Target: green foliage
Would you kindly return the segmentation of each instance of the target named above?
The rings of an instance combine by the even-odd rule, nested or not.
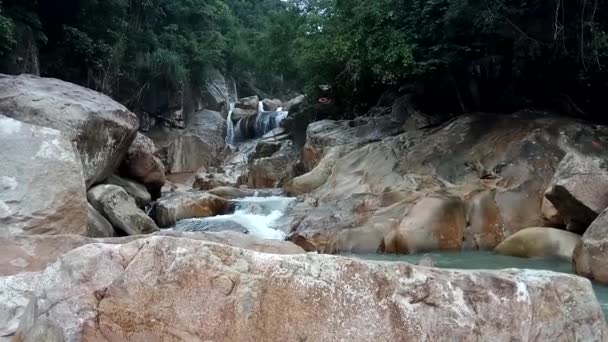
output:
[[[11,19],[4,16],[0,15],[0,56],[4,55],[12,50],[16,44],[15,29],[15,25]]]

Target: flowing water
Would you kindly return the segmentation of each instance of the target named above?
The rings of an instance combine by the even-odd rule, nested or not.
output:
[[[283,240],[286,234],[281,231],[273,228],[273,224],[282,216],[288,207],[295,199],[278,196],[270,196],[268,197],[247,197],[234,200],[235,210],[233,214],[223,215],[205,218],[191,219],[179,221],[174,228],[177,231],[216,231],[225,229],[245,232],[264,239],[272,239]]]
[[[521,258],[496,254],[496,253],[484,251],[464,251],[462,252],[438,252],[422,254],[404,255],[383,255],[379,254],[351,255],[351,256],[370,260],[389,261],[403,261],[411,263],[416,263],[426,256],[430,257],[433,261],[436,267],[444,268],[467,269],[482,269],[493,270],[511,268],[545,270],[573,274],[572,264],[565,260],[550,258]],[[594,283],[593,286],[596,296],[602,308],[605,317],[608,318],[608,286]]]
[[[235,134],[235,129],[234,124],[232,120],[232,115],[235,107],[235,103],[230,103],[229,108],[229,110],[227,118],[227,133],[225,141],[227,145],[231,146],[234,144]]]
[[[280,126],[281,122],[288,116],[288,111],[283,111],[281,107],[274,111],[264,111],[262,101],[259,101],[258,108],[253,126],[246,125],[248,124],[247,118],[241,118],[238,122],[234,122],[232,115],[235,107],[235,103],[230,103],[230,106],[227,119],[227,129],[225,141],[227,145],[234,147],[248,140],[262,137],[267,133]]]

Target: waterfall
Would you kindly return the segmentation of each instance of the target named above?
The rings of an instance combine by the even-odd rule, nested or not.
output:
[[[230,102],[229,106],[229,110],[227,120],[227,133],[225,141],[227,145],[231,146],[234,144],[235,134],[235,130],[234,123],[232,119],[232,114],[234,110],[235,106],[235,104]]]
[[[233,117],[233,112],[235,108],[235,103],[230,103],[230,107],[227,119],[227,127],[226,144],[232,146],[247,140],[261,137],[265,134],[280,126],[281,122],[288,116],[288,111],[283,111],[281,107],[276,111],[263,111],[263,102],[259,100],[257,112],[254,116],[243,117],[238,122],[234,122]]]
[[[260,137],[272,130],[280,126],[280,123],[287,117],[288,113],[287,111],[276,111],[274,112],[263,112],[259,113],[256,119],[255,126],[255,136]]]

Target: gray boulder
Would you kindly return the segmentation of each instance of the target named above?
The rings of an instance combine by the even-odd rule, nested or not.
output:
[[[87,187],[104,180],[115,170],[122,160],[135,136],[138,126],[138,118],[126,108],[105,95],[80,86],[55,79],[24,75],[16,76],[0,75],[0,112],[19,121],[56,129],[64,133],[68,139],[74,142],[80,154]]]
[[[121,187],[114,185],[99,185],[90,189],[87,194],[88,199],[92,206],[105,216],[116,228],[121,230],[128,235],[148,234],[158,231],[159,229],[152,219],[145,214],[136,204],[134,199]]]
[[[608,284],[608,209],[605,209],[599,216],[589,227],[583,235],[580,241],[574,250],[573,259],[576,273],[583,276],[593,279],[604,284]]]
[[[100,212],[95,209],[92,205],[88,204],[88,237],[97,238],[113,237],[117,235],[112,225]]]
[[[120,167],[121,174],[137,181],[145,186],[150,193],[157,195],[164,184],[166,180],[165,175],[165,168],[162,162],[157,156],[158,150],[153,141],[146,136],[138,132],[135,139],[129,148],[126,156]]]
[[[552,204],[568,226],[569,230],[582,233],[599,214],[603,210],[608,206],[608,159],[584,155],[579,153],[569,153],[560,162],[554,177],[545,195]]]
[[[266,111],[276,111],[278,108],[283,107],[283,103],[281,100],[277,99],[265,99],[261,102],[263,102],[263,109]]]
[[[146,187],[132,180],[115,175],[111,175],[105,182],[106,184],[110,184],[119,186],[123,188],[135,201],[139,208],[143,208],[151,202],[151,196]]]
[[[59,130],[28,124],[0,115],[0,235],[31,234],[70,234],[87,235],[87,208],[85,183],[80,160],[71,142]]]

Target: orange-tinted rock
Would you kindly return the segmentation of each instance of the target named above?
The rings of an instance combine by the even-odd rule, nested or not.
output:
[[[263,254],[206,242],[166,237],[152,237],[121,245],[91,244],[72,251],[44,271],[0,278],[0,335],[12,335],[32,295],[38,298],[39,311],[45,313],[44,318],[60,324],[67,341],[123,340],[156,341],[188,340],[199,341],[368,341],[372,340],[409,341],[475,340],[488,341],[536,340],[541,341],[603,341],[606,337],[606,324],[600,307],[587,280],[567,274],[528,270],[484,271],[445,270],[415,266],[405,263],[385,263],[311,254],[287,256]]]
[[[230,203],[226,200],[220,197],[203,192],[192,191],[190,192],[175,192],[161,198],[154,204],[152,211],[150,215],[159,226],[164,228],[172,226],[178,221],[183,219],[209,217],[226,213],[230,207]]]

